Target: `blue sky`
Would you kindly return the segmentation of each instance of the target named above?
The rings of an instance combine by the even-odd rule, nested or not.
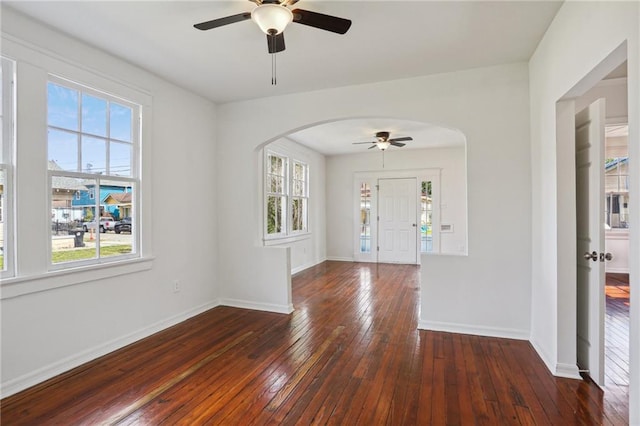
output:
[[[88,94],[81,94],[76,90],[48,82],[48,125],[60,129],[48,128],[48,158],[55,161],[63,170],[101,173],[106,171],[107,163],[107,135],[110,135],[110,175],[131,176],[132,148],[131,144],[132,124],[132,108]],[[80,168],[78,166],[78,149],[81,153]],[[82,109],[78,110],[81,102]]]

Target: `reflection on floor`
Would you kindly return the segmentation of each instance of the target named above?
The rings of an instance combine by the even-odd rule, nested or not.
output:
[[[608,273],[606,277],[606,285],[605,289],[606,297],[605,342],[605,392],[610,403],[616,404],[618,398],[620,404],[627,404],[629,379],[629,275]]]

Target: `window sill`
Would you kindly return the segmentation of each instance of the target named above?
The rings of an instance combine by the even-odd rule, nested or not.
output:
[[[605,239],[615,240],[616,239],[621,240],[625,240],[629,238],[629,229],[627,228],[621,228],[617,229],[605,230]]]
[[[312,234],[308,232],[307,233],[303,233],[281,237],[274,237],[263,240],[265,246],[272,246],[288,244],[308,239],[311,239]]]
[[[127,260],[116,261],[97,265],[83,266],[28,276],[23,276],[5,279],[0,282],[0,299],[8,299],[30,294],[93,281],[149,270],[153,267],[153,257],[146,257]]]

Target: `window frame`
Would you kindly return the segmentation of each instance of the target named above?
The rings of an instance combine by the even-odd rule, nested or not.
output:
[[[309,163],[298,158],[294,155],[286,154],[281,151],[270,149],[264,149],[262,178],[264,183],[263,188],[264,193],[263,202],[263,244],[268,245],[279,244],[284,242],[295,241],[301,238],[306,238],[310,233],[309,214],[310,192],[310,170]],[[269,198],[273,196],[280,196],[284,199],[282,216],[284,222],[281,232],[277,233],[268,233]],[[271,192],[269,187],[270,177],[270,157],[273,156],[283,159],[284,165],[284,181],[282,193],[275,193]],[[294,199],[300,199],[303,203],[303,229],[299,230],[293,230],[293,207]],[[296,164],[303,166],[304,174],[303,195],[294,195],[294,168]]]
[[[48,214],[50,214],[53,206],[53,177],[64,177],[94,181],[94,186],[88,189],[89,199],[94,201],[94,221],[96,221],[96,230],[95,234],[96,248],[95,257],[88,259],[54,263],[52,257],[53,252],[52,241],[53,232],[51,226],[48,227],[48,271],[57,271],[102,264],[115,263],[141,258],[141,238],[139,214],[141,201],[139,190],[141,186],[141,177],[142,111],[143,105],[98,88],[89,86],[54,74],[49,74],[47,80],[47,95],[48,85],[52,83],[78,92],[78,130],[72,130],[49,125],[49,98],[46,99],[46,119],[47,132],[51,129],[76,135],[78,162],[74,171],[64,170],[54,170],[49,167],[49,142],[48,135],[45,142],[47,147],[47,174]],[[96,194],[96,188],[99,194],[101,186],[107,186],[113,182],[122,182],[124,188],[133,188],[133,194],[131,203],[132,215],[132,244],[130,253],[100,257],[101,245],[99,227],[101,205],[102,200]],[[84,171],[82,165],[82,137],[86,136],[96,138],[95,134],[83,132],[82,123],[83,119],[81,110],[83,94],[106,100],[107,104],[106,136],[97,136],[105,141],[105,173],[99,173]],[[110,146],[112,142],[123,143],[120,139],[110,138],[110,112],[108,107],[112,102],[132,109],[131,130],[131,151],[130,164],[131,170],[129,176],[122,176],[106,174],[110,167]]]
[[[288,188],[291,188],[289,197],[290,199],[289,204],[290,208],[289,215],[289,221],[290,225],[289,230],[290,235],[308,234],[308,216],[309,194],[309,167],[307,163],[296,159],[291,159],[291,183]],[[293,217],[295,200],[302,200],[302,229],[294,229],[294,222]],[[303,172],[303,179],[296,179],[295,172],[296,164],[302,166]],[[302,194],[300,195],[295,193],[296,182],[302,182]]]
[[[10,278],[15,275],[16,252],[15,241],[15,188],[14,184],[15,172],[15,167],[16,115],[16,62],[8,57],[0,56],[2,71],[2,99],[2,143],[0,147],[2,151],[2,161],[0,161],[0,168],[4,173],[4,178],[1,209],[2,209],[3,245],[3,266],[0,270],[0,279]]]

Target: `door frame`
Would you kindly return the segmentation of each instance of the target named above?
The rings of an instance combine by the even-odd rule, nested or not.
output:
[[[555,198],[556,208],[553,215],[543,219],[543,223],[555,229],[556,241],[547,241],[555,251],[556,261],[554,267],[546,272],[554,276],[556,294],[552,300],[555,310],[555,335],[556,343],[555,354],[550,354],[556,363],[552,371],[555,376],[581,379],[576,362],[577,321],[576,316],[576,274],[575,261],[577,254],[576,242],[575,169],[575,99],[584,94],[628,58],[626,41],[597,64],[565,94],[557,100],[555,118],[555,152],[551,156],[556,165],[555,186],[547,189],[549,198]],[[633,111],[629,110],[629,153],[631,165],[636,163],[632,144],[638,144],[637,134],[633,132],[638,120],[632,121]],[[631,398],[637,390],[636,380],[640,374],[631,371],[630,396],[630,414],[634,409],[634,402]],[[630,233],[630,257],[634,252],[634,244],[639,244],[639,231],[633,227]],[[638,345],[637,331],[632,320],[630,324],[630,346]],[[640,305],[634,303],[637,299],[632,291],[630,315],[633,320]],[[639,268],[630,264],[630,280],[632,285],[639,280],[634,274]],[[630,352],[630,364],[639,360],[640,351],[635,354]],[[633,74],[628,81],[627,94],[632,91]],[[639,190],[634,187],[634,195],[640,195],[635,193]],[[637,171],[631,171],[637,176]]]
[[[420,203],[421,181],[432,181],[433,216],[432,220],[433,254],[440,253],[440,244],[439,235],[441,210],[440,183],[442,168],[436,168],[418,169],[373,171],[354,172],[353,185],[353,257],[354,261],[363,262],[378,263],[378,254],[376,248],[378,244],[377,223],[372,223],[378,216],[378,194],[376,188],[379,179],[388,179],[415,178],[417,183],[416,188],[417,205],[416,210],[416,218],[420,218]],[[359,219],[360,215],[360,185],[364,182],[369,184],[371,189],[371,253],[361,253],[359,249],[360,245]],[[417,260],[416,264],[420,265],[420,238],[416,239]]]

